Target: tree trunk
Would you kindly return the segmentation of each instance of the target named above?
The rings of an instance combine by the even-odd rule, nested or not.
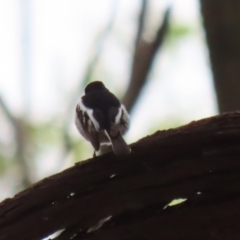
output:
[[[206,33],[206,37],[209,48],[210,58],[212,67],[215,86],[218,102],[220,112],[233,111],[240,109],[240,54],[240,1],[234,0],[221,1],[217,0],[201,0],[202,14]]]
[[[39,182],[30,188],[18,194],[13,199],[7,199],[0,204],[0,240],[39,240],[58,230],[63,230],[61,235],[53,239],[62,240],[70,239],[107,240],[137,240],[182,239],[229,240],[240,239],[240,112],[235,112],[194,122],[182,127],[166,131],[160,131],[131,145],[133,151],[129,156],[118,158],[112,152],[77,164],[73,167]],[[173,199],[182,199],[182,203],[174,206],[167,206]]]

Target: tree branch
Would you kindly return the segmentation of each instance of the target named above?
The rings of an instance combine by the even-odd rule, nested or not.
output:
[[[138,26],[136,37],[135,47],[137,47],[144,31],[145,23],[146,19],[146,15],[148,6],[148,0],[142,0],[141,3],[142,1],[140,13],[139,15]]]
[[[162,44],[168,28],[169,19],[170,11],[170,7],[165,13],[162,24],[159,28],[156,35],[155,39],[151,42],[147,42],[143,39],[140,39],[135,42],[139,43],[136,45],[133,60],[132,69],[129,86],[123,99],[123,102],[130,113],[138,97],[140,96],[141,92],[147,81],[149,72],[150,72],[152,64],[155,58],[157,52]],[[143,20],[142,14],[140,14],[139,25],[139,29],[137,35],[137,40],[139,37],[139,33],[142,29],[142,18]]]
[[[21,174],[22,182],[21,184],[24,189],[32,184],[30,172],[27,162],[26,157],[26,151],[25,153],[26,145],[25,136],[26,136],[24,127],[22,122],[13,115],[0,95],[0,107],[5,115],[9,123],[11,124],[13,132],[15,137],[16,149],[14,158],[19,167]]]
[[[240,96],[239,92],[240,84],[240,70],[239,66],[240,58],[240,36],[239,32],[240,26],[240,2],[232,0],[228,1],[208,0],[201,0],[200,2],[206,39],[209,48],[209,52],[214,80],[219,111],[220,112],[234,111],[240,109]]]
[[[64,230],[57,239],[89,239],[100,240],[113,239],[117,240],[134,239],[209,239],[213,240],[226,239],[240,239],[240,214],[239,210],[240,198],[240,112],[235,112],[194,122],[182,127],[166,131],[160,131],[139,141],[132,145],[132,154],[123,158],[119,158],[110,153],[77,164],[73,167],[39,182],[30,188],[20,193],[11,199],[7,199],[0,204],[0,240],[9,240],[18,239],[20,235],[22,240],[41,239],[59,230]],[[167,205],[174,199],[184,199],[183,203],[171,207]]]

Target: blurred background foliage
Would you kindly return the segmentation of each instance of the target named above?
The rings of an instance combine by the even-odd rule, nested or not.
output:
[[[184,2],[180,0],[171,1],[143,0],[126,1],[106,0],[100,2],[96,0],[86,1],[53,0],[49,1],[37,0],[0,0],[1,30],[0,51],[1,80],[0,91],[0,199],[10,196],[39,180],[73,165],[74,163],[92,157],[93,149],[78,133],[74,126],[74,117],[75,107],[87,83],[96,80],[104,81],[105,85],[121,99],[131,114],[131,128],[125,139],[130,143],[161,129],[173,128],[197,119],[217,114],[218,111],[237,110],[239,106],[231,104],[224,108],[227,99],[221,97],[224,93],[215,92],[219,75],[217,71],[219,65],[214,63],[216,51],[211,52],[211,47],[219,35],[211,35],[213,25],[209,25],[208,16],[214,14],[207,9],[212,9],[212,4],[206,1],[188,0]],[[205,40],[204,26],[207,34],[206,39],[210,47],[209,52]],[[219,24],[218,17],[212,20],[215,24]],[[218,7],[225,8],[224,4],[216,3]],[[211,71],[210,61],[215,68]],[[230,6],[234,8],[239,9],[239,6]],[[237,87],[233,83],[232,88]]]

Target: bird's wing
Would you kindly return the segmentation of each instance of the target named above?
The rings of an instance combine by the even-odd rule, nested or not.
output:
[[[123,135],[124,135],[129,128],[129,124],[130,120],[129,121],[129,116],[123,104],[119,107],[121,108],[112,108],[109,113],[109,117],[111,122],[111,127],[109,133],[112,137],[117,136],[118,132],[120,132],[122,136]]]
[[[121,104],[120,108],[112,108],[109,113],[109,116],[111,121],[111,125],[110,129],[106,132],[106,134],[111,142],[113,150],[116,155],[126,155],[131,153],[131,148],[127,145],[122,136],[128,129],[129,127],[129,116],[123,104],[122,106]]]
[[[121,103],[122,114],[120,120],[120,131],[123,136],[129,128],[130,122],[130,118],[128,113],[124,105],[122,104]]]
[[[86,112],[82,110],[80,105],[77,105],[76,109],[75,122],[77,128],[80,133],[86,140],[90,141],[96,151],[98,151],[100,147],[100,145],[98,133],[95,128],[95,127],[87,113],[88,112]]]
[[[80,108],[78,104],[76,108],[75,119],[75,124],[80,134],[87,140],[89,140],[89,136],[87,135],[89,135],[88,131],[86,117],[85,119],[84,113]]]
[[[89,108],[85,106],[82,99],[81,98],[78,104],[78,108],[84,112],[84,114],[85,112],[93,124],[96,130],[98,131],[100,130],[100,126],[98,122],[94,117],[93,113],[93,109]]]
[[[100,147],[99,135],[97,131],[91,131],[89,134],[89,138],[91,143],[95,150],[95,151],[99,151]]]

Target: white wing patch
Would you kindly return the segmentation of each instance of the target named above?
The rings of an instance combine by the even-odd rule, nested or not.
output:
[[[127,131],[129,128],[130,117],[129,116],[126,110],[124,105],[122,103],[121,105],[122,113],[120,123],[121,121],[120,127],[120,131],[123,136]]]
[[[122,104],[121,103],[121,107],[123,111],[123,116],[122,116],[124,124],[125,122],[128,127],[130,119],[129,115],[126,110],[125,106]]]
[[[80,133],[81,135],[82,133],[82,135],[85,139],[89,140],[89,138],[82,125],[77,115],[77,113],[75,113],[75,124],[77,128]]]
[[[121,106],[118,110],[118,113],[115,118],[115,124],[117,124],[121,121],[120,120],[122,113],[122,108]]]
[[[83,113],[86,112],[93,124],[96,130],[98,131],[100,130],[100,126],[96,119],[93,117],[93,110],[89,108],[88,108],[85,106],[84,105],[82,101],[82,100],[81,98],[78,104],[80,108],[83,112]]]

